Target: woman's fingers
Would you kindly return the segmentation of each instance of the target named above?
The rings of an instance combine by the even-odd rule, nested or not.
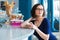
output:
[[[32,22],[31,24],[33,29],[37,29],[37,25],[36,27]]]
[[[22,28],[31,28],[36,29],[37,28],[32,22],[28,23],[29,22],[22,24]],[[25,26],[24,27],[24,25],[25,25]]]
[[[27,24],[28,28],[37,29],[37,26],[36,26],[31,22]]]

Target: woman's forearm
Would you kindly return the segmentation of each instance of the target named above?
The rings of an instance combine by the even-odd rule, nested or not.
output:
[[[37,28],[35,29],[36,31],[39,35],[39,36],[45,40],[48,40],[49,38],[49,34],[45,34],[40,30]]]

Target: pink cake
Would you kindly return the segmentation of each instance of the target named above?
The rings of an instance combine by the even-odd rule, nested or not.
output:
[[[21,25],[23,21],[24,20],[11,20],[11,23],[9,23],[13,26],[11,27],[21,27]]]

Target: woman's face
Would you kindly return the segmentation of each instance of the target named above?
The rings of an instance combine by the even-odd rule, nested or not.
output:
[[[42,16],[44,11],[43,8],[43,7],[44,6],[41,5],[37,6],[37,7],[35,11],[35,15],[38,16]]]

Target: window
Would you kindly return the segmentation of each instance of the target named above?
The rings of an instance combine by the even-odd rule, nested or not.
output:
[[[53,7],[54,19],[54,27],[57,28],[55,29],[59,31],[59,9],[60,11],[59,6],[59,0],[53,0]]]
[[[46,16],[44,17],[47,17],[47,6],[48,8],[47,0],[44,0],[44,5]]]
[[[40,2],[39,1],[39,0],[32,0],[32,6]]]

